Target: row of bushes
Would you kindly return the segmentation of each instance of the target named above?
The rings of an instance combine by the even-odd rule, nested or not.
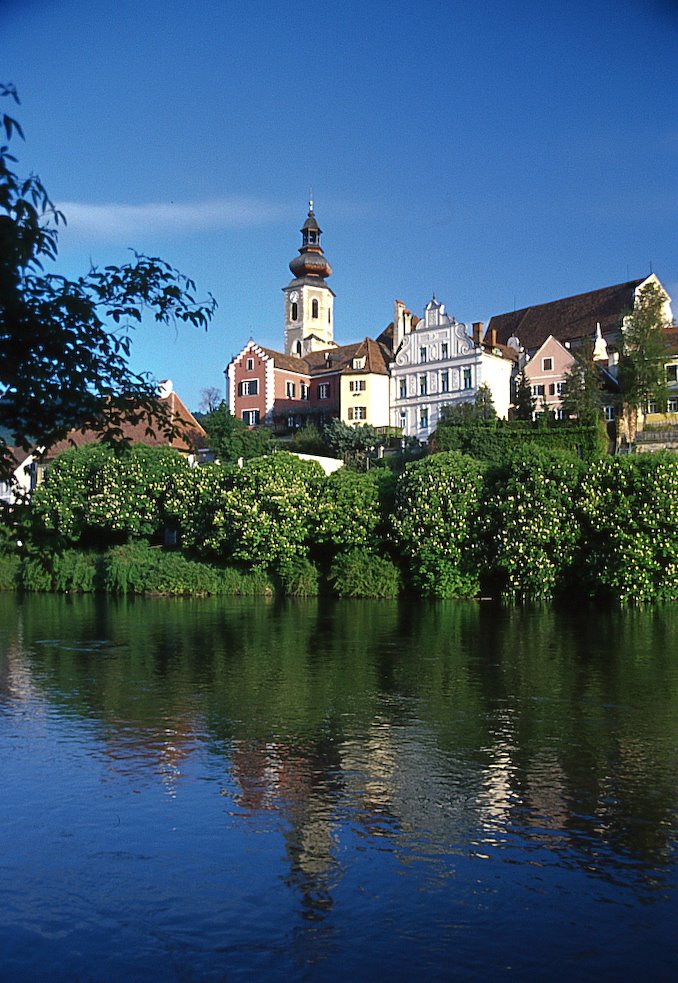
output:
[[[499,464],[514,453],[530,445],[535,445],[546,450],[560,450],[570,452],[586,461],[593,461],[603,456],[607,451],[609,440],[606,428],[602,421],[588,426],[574,421],[554,421],[542,416],[537,422],[495,419],[484,422],[471,422],[465,423],[441,421],[433,438],[433,445],[437,451],[455,450],[495,465]]]
[[[259,567],[249,570],[233,567],[224,567],[189,559],[177,552],[168,552],[140,541],[113,548],[103,553],[72,549],[57,553],[33,552],[24,557],[18,555],[0,556],[0,589],[36,592],[86,593],[103,592],[118,595],[184,595],[265,596],[280,593],[288,596],[307,597],[330,591],[341,597],[396,597],[403,587],[400,572],[395,563],[365,551],[355,551],[339,556],[332,565],[327,578],[323,578],[317,566],[307,559],[298,559],[284,564],[275,572]]]
[[[572,592],[624,602],[670,600],[678,596],[678,457],[669,453],[605,459],[586,464],[572,454],[526,446],[498,465],[490,466],[455,451],[440,453],[409,465],[397,480],[387,469],[361,474],[343,469],[327,478],[316,464],[282,452],[246,463],[243,468],[214,466],[192,470],[165,450],[149,463],[146,485],[137,460],[132,481],[126,473],[130,457],[109,457],[103,470],[89,448],[64,455],[52,470],[48,484],[36,492],[21,538],[41,557],[49,556],[43,589],[90,589],[206,593],[239,592],[225,585],[226,568],[268,580],[270,587],[292,594],[314,594],[330,585],[339,596],[392,596],[404,588],[432,597],[472,597],[485,594],[515,600],[546,600]],[[158,541],[168,525],[176,531],[181,552],[146,551],[137,556],[135,542],[142,537]],[[103,552],[107,556],[105,573],[88,573],[90,560],[67,559],[72,549]],[[41,582],[39,569],[29,575],[23,560],[21,584],[32,589]]]

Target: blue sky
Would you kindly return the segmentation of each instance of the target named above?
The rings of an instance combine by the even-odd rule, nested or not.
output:
[[[222,0],[4,0],[0,8],[3,78],[19,89],[26,142],[17,146],[20,173],[36,170],[70,222],[61,239],[59,270],[70,275],[129,258],[129,247],[166,259],[197,280],[199,295],[211,290],[220,305],[209,333],[144,326],[135,335],[132,365],[170,379],[191,408],[197,408],[203,387],[222,387],[224,366],[251,336],[269,347],[282,348],[282,296],[312,187],[326,253],[334,269],[335,337],[341,343],[376,334],[390,321],[396,296],[420,315],[433,290],[459,320],[470,321],[648,274],[651,266],[678,302],[678,5],[667,0],[571,0],[567,3],[499,0],[303,4]]]

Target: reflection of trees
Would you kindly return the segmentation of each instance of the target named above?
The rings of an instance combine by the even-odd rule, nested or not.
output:
[[[201,747],[224,766],[240,809],[254,815],[270,809],[282,820],[291,883],[302,898],[302,910],[313,919],[327,913],[342,866],[338,843],[348,820],[358,834],[374,844],[380,838],[402,853],[423,843],[436,855],[467,850],[474,836],[495,851],[521,838],[549,851],[549,862],[564,862],[613,877],[628,862],[659,865],[668,860],[676,809],[678,676],[673,662],[678,616],[673,610],[628,613],[497,608],[478,604],[248,600],[156,601],[0,596],[6,646],[0,665],[0,687],[15,699],[49,699],[95,723],[116,774],[144,773],[176,793],[184,762]]]

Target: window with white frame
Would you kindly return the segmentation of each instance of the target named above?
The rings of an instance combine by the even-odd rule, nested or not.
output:
[[[537,384],[532,386],[532,390],[533,396],[537,397],[545,395],[545,388],[543,384]]]
[[[399,382],[399,398],[404,400],[407,396],[407,384],[405,379],[401,379]]]
[[[449,357],[449,346],[447,342],[443,342],[441,345],[441,359],[445,359]]]
[[[608,404],[603,406],[603,415],[605,420],[609,422],[613,421],[615,418],[614,407]]]
[[[251,410],[246,410],[242,411],[242,419],[246,426],[254,426],[259,424],[260,420],[260,411],[256,408]]]
[[[352,392],[364,392],[366,389],[366,380],[362,379],[363,380],[353,380],[349,382],[349,390]]]
[[[449,392],[449,370],[441,370],[440,377],[440,390],[443,394]]]
[[[470,367],[463,368],[463,389],[472,389],[472,371]]]
[[[291,381],[286,381],[286,394],[287,398],[294,399],[295,397],[295,383]]]
[[[325,400],[330,398],[330,383],[322,383],[318,385],[318,398],[321,400]]]
[[[367,411],[365,406],[356,406],[354,407],[349,407],[348,412],[348,418],[350,421],[365,420],[367,417]]]
[[[247,361],[247,370],[251,372],[254,368],[254,359],[252,358],[248,358]]]
[[[252,380],[243,380],[239,385],[239,396],[252,396],[258,394],[258,382],[257,378]]]
[[[422,363],[426,363],[427,361],[427,347],[425,346],[421,346],[420,349],[420,362]]]
[[[548,385],[548,392],[549,396],[554,396],[556,391],[556,387],[553,383]]]
[[[542,360],[542,371],[553,371],[553,357],[544,357]]]
[[[556,392],[558,396],[563,396],[566,390],[566,386],[565,382],[558,382],[556,385]]]
[[[674,413],[678,412],[678,397],[672,397],[668,399],[667,406],[667,412]]]
[[[428,408],[422,408],[420,411],[419,423],[420,429],[427,429],[429,422],[429,412]]]
[[[561,407],[554,411],[555,415],[555,419],[562,421],[566,419],[565,410]]]
[[[366,363],[366,357],[357,357],[352,360],[352,368],[355,370],[361,370],[365,369]]]
[[[649,414],[653,414],[657,412],[657,405],[655,400],[649,400],[647,404],[647,408],[646,412]]]
[[[427,395],[428,392],[427,377],[426,375],[421,375],[419,381],[419,395]]]
[[[310,388],[308,384],[302,383],[300,385],[300,398],[303,400],[308,400],[310,397]]]

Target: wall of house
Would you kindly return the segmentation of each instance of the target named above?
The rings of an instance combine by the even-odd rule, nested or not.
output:
[[[368,424],[377,427],[389,426],[389,376],[365,372],[359,373],[346,373],[341,376],[340,388],[340,417],[342,421],[352,425]]]
[[[543,395],[536,395],[535,412],[552,411],[558,414],[562,404],[561,395],[558,390],[564,382],[567,374],[574,363],[574,357],[563,345],[550,336],[526,364],[524,370],[525,377],[535,392],[535,387],[543,387]],[[551,359],[552,368],[548,369],[544,367],[544,359]]]
[[[251,425],[256,422],[256,414],[258,414],[258,422],[263,424],[272,405],[272,369],[271,360],[256,345],[252,344],[245,347],[241,353],[230,363],[228,373],[228,391],[229,409],[233,415]],[[256,393],[244,391],[256,382]]]
[[[491,392],[495,409],[499,418],[507,418],[511,399],[511,379],[514,363],[506,358],[483,351],[481,356],[478,385],[487,385]]]

